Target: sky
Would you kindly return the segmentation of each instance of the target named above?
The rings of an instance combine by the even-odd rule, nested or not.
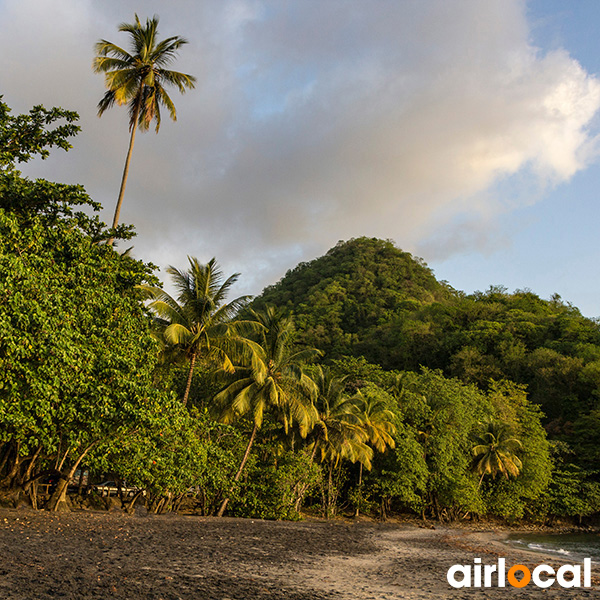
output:
[[[424,259],[439,278],[468,293],[495,285],[532,290],[545,299],[556,293],[590,317],[600,317],[600,295],[597,191],[600,181],[600,4],[595,0],[243,0],[144,0],[0,0],[0,93],[17,114],[39,103],[78,111],[82,129],[68,154],[56,149],[47,161],[36,161],[22,169],[29,176],[84,185],[92,198],[104,204],[103,220],[111,222],[128,144],[127,110],[117,105],[98,119],[96,107],[105,90],[103,77],[91,70],[95,42],[102,38],[127,47],[127,34],[118,32],[118,24],[159,14],[159,38],[180,35],[188,39],[172,68],[196,76],[197,88],[184,95],[172,91],[178,117],[176,124],[164,117],[159,133],[138,133],[120,221],[135,224],[134,254],[161,267],[186,268],[188,254],[206,262],[215,255],[226,274],[241,271],[237,294],[257,294],[300,262],[320,256],[339,241],[363,235],[395,240],[397,246]]]

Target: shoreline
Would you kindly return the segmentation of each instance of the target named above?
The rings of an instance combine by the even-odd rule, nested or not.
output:
[[[597,568],[591,589],[565,590],[555,585],[545,591],[532,586],[521,589],[476,588],[455,590],[447,583],[446,574],[452,564],[470,564],[476,556],[491,565],[501,555],[511,564],[535,565],[542,562],[558,566],[568,561],[563,558],[506,546],[502,541],[513,529],[435,526],[435,530],[411,523],[389,523],[306,520],[295,522],[171,515],[129,515],[97,512],[53,513],[0,509],[0,597],[4,600],[46,600],[61,598],[88,600],[119,597],[131,600],[360,600],[478,599],[523,598],[600,598]]]

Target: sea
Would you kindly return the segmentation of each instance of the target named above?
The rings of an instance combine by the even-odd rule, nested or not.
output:
[[[506,543],[511,546],[551,555],[554,554],[564,559],[580,562],[585,558],[591,558],[593,563],[600,563],[600,533],[575,533],[555,534],[524,533],[520,534],[512,534],[506,539]]]

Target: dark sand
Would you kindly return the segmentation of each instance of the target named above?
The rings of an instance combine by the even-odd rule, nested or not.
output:
[[[588,590],[564,590],[555,586],[546,591],[530,586],[523,589],[452,589],[446,581],[446,571],[454,563],[468,564],[477,556],[490,565],[499,556],[531,566],[544,562],[558,567],[556,559],[507,549],[499,541],[501,534],[441,528],[434,530],[405,525],[367,523],[302,521],[298,523],[206,518],[191,516],[130,516],[112,513],[82,512],[64,514],[0,509],[0,600],[95,599],[120,598],[130,600],[227,600],[258,599],[323,600],[327,599],[376,600],[438,598],[443,599],[600,598],[598,583]]]

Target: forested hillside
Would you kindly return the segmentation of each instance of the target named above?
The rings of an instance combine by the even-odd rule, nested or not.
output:
[[[386,369],[417,370],[422,366],[441,370],[447,375],[486,388],[490,380],[505,378],[527,385],[532,400],[543,407],[549,420],[571,420],[574,414],[595,408],[600,388],[600,324],[596,321],[583,317],[578,310],[556,296],[545,301],[529,290],[512,292],[496,287],[470,295],[455,291],[445,282],[438,282],[429,268],[420,260],[398,249],[390,241],[360,238],[339,243],[324,256],[308,263],[302,263],[255,299],[255,305],[273,304],[293,312],[300,342],[323,349],[327,360],[348,356],[361,357]]]
[[[542,421],[551,439],[565,443],[555,448],[555,464],[569,463],[579,478],[595,477],[600,451],[600,324],[595,320],[583,317],[578,309],[563,301],[556,295],[546,301],[529,290],[511,292],[498,286],[470,295],[454,290],[445,282],[438,282],[424,263],[395,247],[391,241],[360,238],[339,243],[324,256],[299,265],[255,300],[255,304],[271,303],[291,311],[295,318],[300,342],[324,349],[326,362],[348,356],[361,359],[387,370],[418,372],[423,367],[440,370],[446,375],[487,390],[497,381],[509,381],[522,385],[530,401],[542,409]]]

